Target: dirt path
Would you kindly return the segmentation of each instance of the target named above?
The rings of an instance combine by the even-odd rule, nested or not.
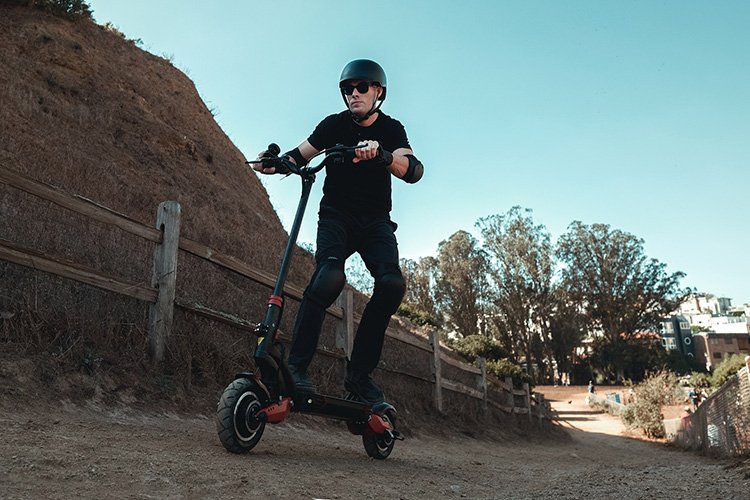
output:
[[[149,414],[126,409],[113,410],[66,405],[42,409],[3,403],[0,416],[0,498],[236,498],[399,498],[404,499],[483,498],[624,498],[747,499],[750,485],[745,468],[617,435],[619,429],[611,417],[593,412],[582,404],[579,390],[557,395],[554,402],[572,438],[546,443],[516,441],[511,443],[479,441],[463,437],[419,436],[399,443],[390,458],[380,462],[367,457],[358,438],[347,433],[343,426],[321,425],[317,420],[296,416],[277,426],[269,426],[260,444],[251,454],[240,456],[227,453],[218,442],[211,415]]]

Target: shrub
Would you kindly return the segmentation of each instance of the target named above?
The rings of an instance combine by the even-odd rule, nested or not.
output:
[[[673,404],[681,401],[682,397],[676,376],[669,372],[660,372],[647,376],[644,381],[634,387],[635,397],[635,402],[626,405],[621,414],[622,421],[631,429],[641,429],[647,437],[654,438],[664,437],[663,416],[661,412],[662,405]]]
[[[507,376],[513,378],[513,384],[515,387],[519,387],[524,383],[532,383],[531,377],[519,366],[506,359],[501,359],[499,360],[489,360],[487,363],[487,370],[499,378],[504,380]]]
[[[745,364],[745,354],[735,354],[724,359],[715,369],[711,378],[711,385],[716,388],[717,388],[724,384],[730,377],[738,372]]]
[[[90,18],[92,13],[91,9],[86,0],[0,0],[0,3],[30,7],[44,10],[58,16],[70,18]]]
[[[475,361],[478,357],[482,357],[489,361],[493,360],[497,361],[507,357],[508,355],[506,351],[497,340],[487,336],[481,335],[470,335],[457,340],[452,343],[452,347],[471,361]]]
[[[708,374],[700,372],[693,372],[689,379],[689,386],[704,389],[711,387],[711,376]]]
[[[419,310],[411,304],[404,302],[399,307],[396,313],[398,316],[403,317],[415,324],[422,326],[431,326],[435,328],[439,328],[441,323],[426,312]]]

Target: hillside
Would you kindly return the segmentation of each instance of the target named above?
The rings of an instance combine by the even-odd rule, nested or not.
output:
[[[244,157],[214,120],[191,80],[168,61],[142,50],[119,34],[87,19],[71,21],[37,10],[0,4],[0,166],[54,186],[153,227],[158,205],[165,200],[178,200],[182,207],[180,234],[273,274],[277,269],[287,236],[256,174],[244,164]],[[13,351],[47,358],[36,363],[55,373],[61,370],[111,371],[132,375],[134,365],[148,370],[144,354],[147,305],[66,280],[0,261],[0,310],[14,319],[2,322],[2,338]],[[134,283],[150,285],[153,244],[91,220],[0,183],[0,239]],[[170,387],[222,380],[248,362],[247,349],[237,349],[237,342],[245,341],[245,334],[178,313],[166,371]],[[256,321],[264,309],[269,290],[182,252],[178,264],[178,297]],[[304,284],[313,270],[311,255],[298,251],[290,273],[289,282]],[[283,325],[288,332],[297,305],[292,304]]]
[[[276,255],[283,244],[284,231],[258,179],[243,165],[244,157],[222,131],[199,96],[192,82],[169,62],[140,49],[117,34],[85,19],[73,22],[28,9],[0,6],[0,98],[4,106],[0,107],[0,161],[3,165],[96,201],[145,223],[154,220],[156,206],[163,200],[176,199],[183,205],[182,232],[187,236],[268,267],[275,264],[266,255]],[[254,249],[246,243],[248,233],[270,234],[270,252],[252,256]]]

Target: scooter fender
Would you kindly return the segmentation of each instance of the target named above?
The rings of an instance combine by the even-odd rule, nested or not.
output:
[[[368,420],[367,424],[370,429],[376,434],[383,434],[387,431],[393,431],[393,427],[391,423],[385,418],[377,414],[372,414]]]
[[[260,379],[259,376],[252,372],[240,372],[235,375],[234,380],[241,379],[247,379],[251,380],[256,383],[259,388],[263,391],[266,396],[267,400],[271,400],[270,392]]]

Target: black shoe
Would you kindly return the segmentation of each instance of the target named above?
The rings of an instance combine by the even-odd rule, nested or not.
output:
[[[306,369],[300,368],[293,365],[289,365],[289,369],[293,379],[296,390],[304,392],[316,392],[315,386],[307,374]]]
[[[370,374],[353,371],[349,371],[344,382],[344,387],[354,398],[366,403],[373,404],[373,405],[382,403],[385,401],[383,392],[374,382]]]

